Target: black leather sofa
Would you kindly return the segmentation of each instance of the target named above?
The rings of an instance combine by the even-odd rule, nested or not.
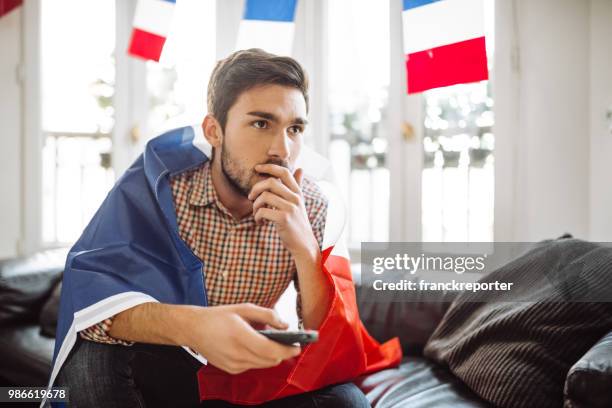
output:
[[[41,321],[41,314],[53,314],[53,306],[46,304],[61,277],[67,252],[64,248],[42,252],[30,257],[0,261],[0,385],[5,386],[43,386],[47,384],[54,344],[54,338],[45,336]],[[53,324],[57,316],[50,316],[44,324]]]
[[[421,299],[418,291],[408,295],[404,291],[392,296],[402,296],[402,303],[391,297],[389,303],[370,303],[372,288],[356,286],[360,315],[364,324],[375,338],[382,341],[395,337],[399,337],[405,357],[398,368],[385,370],[359,379],[357,383],[367,396],[374,408],[479,407],[488,407],[492,406],[475,394],[446,368],[423,357],[422,352],[425,345],[458,292],[442,293],[435,303],[430,292],[427,303]],[[590,349],[579,361],[575,362],[567,374],[564,386],[564,408],[599,408],[612,407],[612,330],[594,345]]]
[[[421,354],[423,347],[457,293],[443,293],[438,302],[425,302],[415,297],[411,302],[370,303],[367,288],[357,285],[357,296],[362,320],[372,335],[381,341],[397,336],[400,340],[405,353],[405,359],[398,368],[390,369],[359,378],[356,382],[376,408],[405,407],[423,408],[428,407],[485,407],[490,406],[475,394],[447,369],[424,358]],[[49,375],[54,339],[44,335],[56,323],[58,284],[66,255],[65,249],[44,252],[27,258],[0,261],[0,386],[45,386]],[[572,367],[567,376],[565,387],[565,408],[590,407],[612,407],[612,331],[595,345]]]

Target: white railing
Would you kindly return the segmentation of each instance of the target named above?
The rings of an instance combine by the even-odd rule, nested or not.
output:
[[[111,135],[107,133],[44,132],[42,188],[43,197],[42,214],[43,223],[42,228],[43,242],[45,246],[69,244],[75,241],[91,218],[114,183],[114,174],[111,163],[111,150],[112,142]]]

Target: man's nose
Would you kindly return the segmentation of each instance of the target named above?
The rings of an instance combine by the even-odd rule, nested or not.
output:
[[[285,161],[289,159],[290,153],[290,147],[289,145],[290,141],[288,136],[284,130],[275,135],[269,150],[268,153],[271,156],[275,156]]]

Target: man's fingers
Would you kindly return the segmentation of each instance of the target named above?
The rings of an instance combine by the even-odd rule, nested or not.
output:
[[[261,173],[269,174],[280,179],[287,187],[295,193],[299,193],[300,190],[297,182],[291,173],[287,168],[278,165],[272,164],[260,164],[255,166],[255,170]]]
[[[257,305],[246,303],[248,304],[243,304],[237,305],[237,312],[241,317],[249,322],[253,322],[266,324],[279,329],[286,329],[289,325],[282,320],[276,311],[272,309],[263,307]]]
[[[265,355],[275,359],[279,359],[283,360],[295,357],[300,354],[301,350],[300,346],[291,346],[282,344],[275,341],[271,340],[259,333],[255,332],[257,338],[252,338],[247,342],[245,341],[244,345],[255,354],[260,356]]]
[[[250,341],[243,345],[243,350],[241,351],[242,357],[241,361],[238,362],[238,364],[246,366],[250,368],[266,368],[275,366],[281,363],[283,359],[269,354],[271,353],[258,354],[253,351],[249,345]]]
[[[248,355],[249,364],[259,368],[270,367],[280,364],[283,360],[297,356],[301,351],[298,347],[284,346],[256,333],[258,339],[249,339],[249,342],[245,341],[244,346],[246,350],[246,355]]]
[[[299,195],[293,192],[278,179],[274,178],[267,178],[267,179],[260,181],[254,185],[250,192],[247,199],[254,200],[265,191],[269,191],[295,204],[299,204]]]
[[[275,223],[280,223],[286,215],[280,211],[269,208],[259,208],[254,215],[254,221],[258,224],[264,220],[268,220]]]
[[[208,338],[212,342],[199,344],[194,349],[208,358],[211,364],[231,374],[237,374],[250,369],[258,369],[276,366],[284,360],[297,356],[302,350],[298,347],[292,347],[284,346],[265,337],[252,327],[250,323],[254,323],[285,330],[289,326],[282,321],[276,312],[272,309],[245,303],[234,305],[218,306],[203,309],[208,309],[206,314],[209,318],[203,320],[206,327],[205,333],[209,333]]]
[[[302,168],[298,168],[294,173],[294,175],[293,175],[299,187],[301,188],[303,179],[303,170]]]
[[[263,364],[269,367],[280,363],[279,359],[282,360],[297,356],[301,351],[300,347],[290,346],[283,345],[267,338],[256,331],[249,327],[248,333],[237,340],[254,355],[258,357],[258,361],[248,357],[249,361],[259,364]],[[264,323],[277,329],[288,329],[288,324],[282,321],[275,310],[251,304],[238,305],[238,314],[247,321],[252,322]]]
[[[234,356],[225,361],[224,370],[232,373],[236,373],[251,369],[274,367],[279,364],[284,360],[298,356],[301,351],[300,347],[286,346],[270,340],[253,330],[249,329],[249,331],[244,333],[238,340],[238,343],[234,350]]]
[[[253,204],[253,213],[256,213],[258,209],[266,206],[280,210],[288,211],[291,210],[291,204],[282,198],[277,195],[267,191],[265,191],[259,195]]]

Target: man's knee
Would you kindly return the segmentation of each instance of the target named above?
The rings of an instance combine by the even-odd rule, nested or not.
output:
[[[79,339],[63,365],[55,382],[57,386],[68,387],[72,406],[81,407],[110,406],[116,406],[115,402],[108,399],[117,397],[125,402],[130,401],[135,402],[139,398],[134,387],[134,383],[131,376],[127,351],[121,346],[106,345]]]
[[[354,383],[344,383],[342,384],[334,385],[321,390],[315,393],[314,397],[317,407],[352,408],[369,408],[371,406],[364,394]]]

